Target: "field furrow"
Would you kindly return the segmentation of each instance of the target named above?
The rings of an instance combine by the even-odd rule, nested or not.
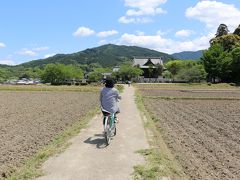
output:
[[[40,149],[51,142],[56,136],[80,120],[91,110],[95,109],[98,105],[98,93],[94,92],[39,92],[0,92],[0,174],[8,174],[10,170],[21,165],[26,159],[36,153]]]
[[[240,113],[240,91],[238,88],[220,89],[202,89],[194,87],[187,87],[179,86],[155,85],[152,87],[149,85],[138,85],[137,87],[139,92],[143,98],[143,102],[145,107],[155,120],[156,126],[164,137],[166,143],[178,162],[182,165],[186,174],[192,179],[240,179],[240,125],[239,121]]]

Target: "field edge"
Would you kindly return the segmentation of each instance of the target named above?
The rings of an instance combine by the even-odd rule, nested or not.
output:
[[[170,150],[169,150],[162,137],[161,132],[157,129],[157,125],[155,119],[146,109],[143,103],[143,98],[138,91],[135,86],[135,101],[138,109],[139,109],[142,121],[143,121],[144,127],[146,134],[150,147],[150,149],[143,149],[136,152],[144,156],[145,160],[146,160],[145,164],[135,166],[133,176],[134,179],[159,179],[159,177],[167,179],[190,179],[184,172],[182,168],[176,161]]]
[[[85,116],[75,123],[72,126],[65,130],[54,138],[53,139],[50,144],[44,147],[38,151],[35,155],[31,157],[26,160],[22,167],[15,169],[13,169],[11,174],[7,176],[4,180],[20,180],[33,179],[43,175],[43,173],[41,169],[42,164],[50,157],[54,155],[58,154],[64,151],[70,144],[69,140],[76,135],[84,128],[86,127],[91,119],[99,113],[99,108],[95,108],[95,109],[89,111]]]

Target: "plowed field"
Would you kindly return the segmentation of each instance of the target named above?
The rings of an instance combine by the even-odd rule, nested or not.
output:
[[[159,130],[162,134],[166,143],[178,162],[181,164],[186,174],[192,179],[240,179],[240,99],[240,93],[239,89],[226,90],[222,89],[213,90],[213,89],[204,90],[190,89],[168,89],[161,89],[161,87],[152,89],[146,88],[146,86],[140,86],[139,88],[143,97],[147,95],[149,97],[144,99],[144,104],[147,110],[158,120],[156,124]],[[175,97],[176,99],[173,98],[165,99],[165,97]]]
[[[7,173],[14,167],[20,166],[26,159],[38,151],[42,147],[47,144],[57,135],[85,116],[89,111],[98,106],[98,93],[94,92],[0,92],[0,174]]]

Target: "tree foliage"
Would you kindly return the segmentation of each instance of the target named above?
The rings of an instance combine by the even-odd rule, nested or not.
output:
[[[170,61],[164,66],[168,69],[163,74],[164,77],[169,78],[173,78],[173,81],[177,80],[175,79],[182,80],[183,80],[187,82],[198,82],[206,78],[206,73],[203,66],[199,61],[185,60],[173,60],[175,61]]]
[[[210,48],[206,51],[205,51],[201,60],[204,66],[206,71],[208,74],[208,79],[213,82],[217,79],[222,82],[240,82],[240,64],[239,59],[240,55],[239,51],[240,47],[240,38],[239,34],[240,30],[240,26],[233,32],[235,33],[224,34],[217,36],[210,41]]]
[[[114,72],[113,75],[117,80],[120,80],[121,78],[122,81],[131,80],[131,79],[139,76],[144,72],[138,67],[134,67],[131,62],[126,62],[122,64],[121,63],[120,68],[118,72]]]
[[[233,74],[232,76],[234,81],[236,82],[240,82],[240,47],[237,47],[239,48],[235,48],[231,53],[232,57],[232,74]]]
[[[69,79],[79,79],[83,78],[83,71],[79,68],[75,66],[71,65],[66,65],[68,66],[61,64],[48,64],[44,69],[41,76],[42,81],[46,83],[50,83],[53,85],[57,85],[64,84],[65,81]]]
[[[93,82],[97,82],[102,80],[104,76],[104,73],[110,73],[113,71],[109,68],[105,68],[98,67],[94,68],[92,70],[88,75],[88,79]]]
[[[7,79],[9,75],[9,71],[8,70],[4,68],[0,68],[0,83],[2,83],[7,80]]]
[[[227,35],[229,31],[227,25],[223,24],[220,24],[217,30],[216,37],[221,37],[219,36]]]
[[[206,77],[206,73],[203,66],[199,64],[200,65],[195,65],[189,68],[185,68],[181,69],[177,76],[179,80],[180,79],[185,80],[185,81],[190,82],[200,82],[200,81],[205,79]]]

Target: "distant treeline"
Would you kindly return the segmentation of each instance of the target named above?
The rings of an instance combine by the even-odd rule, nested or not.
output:
[[[109,74],[117,80],[126,81],[138,76],[142,75],[143,71],[138,67],[133,67],[131,59],[133,55],[137,56],[154,57],[163,57],[164,63],[164,67],[158,65],[154,71],[151,67],[148,73],[151,77],[151,73],[157,73],[158,76],[162,75],[163,77],[170,78],[173,80],[182,80],[186,82],[199,82],[203,80],[206,80],[213,83],[217,82],[240,83],[240,24],[238,27],[233,33],[229,33],[227,26],[225,24],[221,24],[217,30],[216,36],[210,40],[210,48],[204,51],[203,55],[199,61],[187,60],[175,60],[169,55],[144,48],[132,46],[119,46],[110,44],[68,55],[59,55],[43,60],[37,60],[21,64],[22,65],[12,66],[0,65],[0,82],[2,83],[8,80],[25,78],[40,79],[45,83],[58,84],[63,84],[68,79],[87,79],[91,82],[97,81],[101,81],[104,75]],[[118,65],[118,71],[113,71],[113,67]]]

